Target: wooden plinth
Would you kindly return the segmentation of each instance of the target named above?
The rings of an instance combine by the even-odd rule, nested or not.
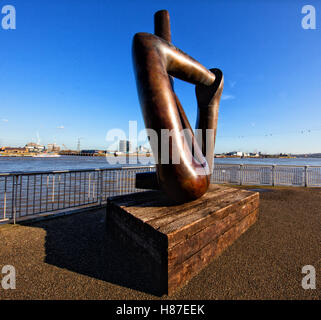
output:
[[[135,244],[137,250],[137,255],[140,255],[147,272],[152,274],[159,292],[163,294],[171,294],[178,288],[182,286],[230,245],[256,221],[259,207],[259,193],[216,185],[212,185],[207,193],[198,200],[180,205],[175,205],[160,191],[150,191],[121,196],[112,197],[108,199],[107,204],[106,222],[108,230],[113,232],[126,247],[126,243]]]

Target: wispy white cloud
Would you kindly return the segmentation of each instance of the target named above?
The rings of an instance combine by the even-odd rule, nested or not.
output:
[[[235,96],[228,94],[223,94],[221,99],[224,100],[230,100],[235,99]]]
[[[1,119],[2,122],[9,122],[9,120],[7,119]]]
[[[236,84],[236,81],[229,81],[229,84],[231,88],[234,88]]]
[[[64,129],[64,127],[65,126],[61,125],[56,128],[58,129]]]

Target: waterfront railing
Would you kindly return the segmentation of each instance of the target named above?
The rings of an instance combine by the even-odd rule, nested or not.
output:
[[[72,209],[78,209],[104,206],[108,197],[142,191],[135,188],[135,174],[141,172],[150,172],[155,171],[155,166],[142,166],[140,167],[129,167],[96,169],[30,172],[0,173],[0,222],[14,222],[56,212],[64,213]],[[246,185],[283,186],[321,187],[321,166],[258,165],[248,164],[223,164],[215,163],[211,183]]]

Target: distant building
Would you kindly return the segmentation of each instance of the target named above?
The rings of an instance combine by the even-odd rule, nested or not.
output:
[[[87,155],[91,154],[91,155],[99,153],[99,150],[95,150],[92,149],[88,150],[81,150],[81,154],[89,154]]]
[[[53,144],[48,144],[47,147],[47,151],[50,152],[58,152],[60,151],[60,147],[57,145],[55,144],[57,143],[51,143]]]
[[[241,157],[243,156],[243,152],[239,151],[235,151],[231,152],[225,154],[228,156],[232,156]]]
[[[1,152],[13,154],[13,153],[16,154],[22,154],[28,151],[27,150],[26,148],[14,147],[2,147],[1,150]]]
[[[252,157],[259,157],[259,154],[257,153],[250,153],[249,156]]]
[[[43,152],[45,150],[45,146],[37,144],[38,143],[29,142],[31,143],[26,144],[25,148],[26,148],[28,152]]]
[[[131,153],[132,151],[132,146],[130,141],[126,140],[120,140],[119,143],[119,152],[126,153]]]

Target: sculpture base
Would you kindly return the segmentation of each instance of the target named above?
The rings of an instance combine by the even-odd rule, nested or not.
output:
[[[150,191],[108,198],[107,202],[106,221],[108,232],[112,232],[125,246],[135,244],[135,251],[142,261],[146,272],[153,277],[157,292],[170,295],[176,290],[187,282],[231,244],[256,221],[259,207],[259,193],[222,186],[212,185],[204,196],[198,200],[180,205],[176,205],[167,198],[165,194],[160,191]]]

